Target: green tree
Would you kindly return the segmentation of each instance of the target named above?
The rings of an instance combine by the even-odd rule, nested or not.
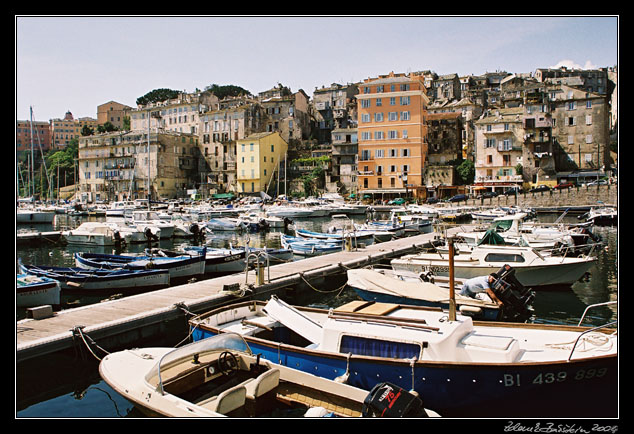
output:
[[[223,99],[227,97],[235,97],[241,95],[248,95],[251,93],[241,87],[233,85],[223,85],[213,84],[204,88],[205,90],[211,92],[220,99]]]
[[[471,160],[467,159],[455,168],[462,182],[462,185],[467,185],[472,184],[475,178],[475,168],[474,164]]]
[[[136,105],[145,105],[149,103],[153,103],[163,101],[170,99],[177,98],[182,91],[173,90],[165,88],[161,88],[159,89],[155,89],[140,97],[136,101]]]
[[[84,125],[81,131],[81,135],[84,136],[89,136],[94,135],[94,129],[88,126],[89,125]]]
[[[98,132],[101,133],[116,131],[119,129],[115,126],[109,121],[107,121],[102,125],[98,125],[97,128]]]

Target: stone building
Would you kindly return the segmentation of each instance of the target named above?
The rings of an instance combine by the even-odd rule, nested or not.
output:
[[[118,129],[123,130],[124,128],[124,118],[129,117],[132,107],[114,101],[110,101],[97,106],[97,122],[99,125],[103,125],[107,122],[109,122]]]
[[[115,132],[82,137],[79,139],[78,172],[79,195],[82,200],[88,202],[103,200],[146,199],[148,195],[148,184],[152,200],[161,200],[186,197],[186,189],[196,188],[200,184],[199,175],[203,161],[198,146],[198,139],[196,135],[154,129],[150,133],[148,142],[148,131]]]

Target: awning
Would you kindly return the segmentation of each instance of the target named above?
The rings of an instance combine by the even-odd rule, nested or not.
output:
[[[212,195],[212,198],[217,199],[232,199],[236,196],[232,193],[217,193]]]

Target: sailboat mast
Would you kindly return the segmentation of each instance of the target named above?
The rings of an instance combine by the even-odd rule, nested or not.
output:
[[[31,181],[29,184],[29,188],[30,192],[32,191],[31,195],[34,196],[35,191],[34,188],[34,178],[33,169],[34,165],[33,142],[33,113],[32,106],[30,106],[30,120],[31,142],[31,171],[30,173],[31,177]]]

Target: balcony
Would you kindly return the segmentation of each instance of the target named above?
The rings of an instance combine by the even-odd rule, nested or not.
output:
[[[374,175],[374,171],[372,170],[368,170],[370,171],[358,171],[358,176],[372,176]]]

